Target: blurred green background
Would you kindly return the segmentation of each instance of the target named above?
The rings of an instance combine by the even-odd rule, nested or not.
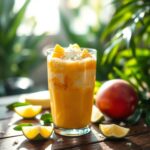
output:
[[[149,99],[150,81],[150,0],[126,0],[122,1],[118,0],[74,0],[38,1],[38,3],[33,0],[24,0],[21,5],[19,0],[1,0],[0,3],[0,84],[0,91],[1,95],[6,95],[5,82],[8,83],[10,78],[26,77],[32,80],[34,83],[32,90],[47,89],[46,57],[43,50],[49,47],[53,47],[56,43],[60,43],[63,46],[67,46],[71,43],[77,43],[83,47],[91,47],[97,49],[97,81],[103,81],[115,78],[122,78],[130,82],[139,92],[142,99]],[[36,18],[35,14],[31,14],[33,10],[37,10],[38,14],[42,18],[41,20]],[[38,31],[37,28],[41,23],[41,27]],[[47,12],[43,13],[47,6]],[[26,14],[30,17],[28,19]]]

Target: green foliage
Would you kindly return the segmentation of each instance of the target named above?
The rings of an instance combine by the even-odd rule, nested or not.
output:
[[[145,121],[148,126],[150,126],[150,111],[147,111],[146,114]]]
[[[12,103],[8,105],[7,106],[8,109],[10,110],[14,110],[15,107],[26,106],[27,105],[31,105],[29,103],[25,102],[15,102],[13,103]]]
[[[29,126],[33,126],[33,124],[29,123],[22,123],[18,125],[13,128],[14,130],[18,131],[22,131],[22,127]]]
[[[135,110],[134,114],[130,116],[127,120],[127,122],[128,124],[133,125],[137,123],[138,123],[138,122],[140,119],[142,115],[142,111],[143,113],[142,109],[139,108]]]
[[[53,123],[52,115],[49,113],[45,113],[44,115],[43,113],[40,119],[44,122],[44,125],[51,125],[49,124]]]
[[[44,38],[44,34],[39,36],[35,36],[34,33],[34,27],[36,26],[31,27],[32,31],[30,35],[28,36],[19,36],[17,33],[19,28],[21,24],[24,19],[24,15],[25,13],[30,0],[26,0],[24,4],[22,5],[20,9],[15,11],[14,8],[15,4],[15,0],[1,0],[0,3],[0,80],[3,80],[13,76],[13,77],[18,76],[24,76],[28,75],[30,70],[38,64],[42,59],[39,52],[37,52],[38,47],[40,43],[43,39]]]
[[[133,116],[129,120],[129,122],[137,123],[143,113],[145,117],[145,121],[149,126],[150,124],[149,114],[150,110],[149,104],[150,106],[150,82],[149,78],[150,74],[150,60],[149,62],[150,54],[150,44],[149,46],[150,38],[150,1],[143,0],[134,1],[136,0],[129,0],[125,1],[113,0],[114,4],[117,5],[115,14],[103,34],[103,39],[109,40],[106,47],[107,47],[104,53],[101,64],[102,66],[107,68],[109,65],[110,69],[107,73],[109,78],[121,78],[126,80],[135,87],[139,95],[139,102],[137,110]]]
[[[101,82],[97,81],[95,83],[94,90],[94,94],[96,94],[97,93],[99,89],[102,84]]]
[[[116,12],[110,23],[107,27],[103,35],[103,38],[111,38],[110,42],[109,42],[104,54],[103,61],[102,60],[103,65],[109,65],[111,64],[113,70],[113,66],[115,66],[115,68],[113,74],[114,75],[115,73],[125,79],[127,79],[139,89],[140,88],[147,91],[149,90],[150,83],[148,79],[149,71],[149,67],[150,63],[149,62],[150,52],[149,48],[150,48],[148,41],[150,41],[150,26],[149,28],[150,20],[150,2],[148,1],[138,1],[130,0],[122,2],[117,1],[119,0],[114,0],[115,4],[116,2],[118,6]],[[118,73],[120,69],[122,72]],[[148,85],[144,85],[144,84],[144,83]],[[117,66],[118,70],[116,68]],[[112,33],[114,34],[109,34]],[[112,70],[111,73],[112,75]]]

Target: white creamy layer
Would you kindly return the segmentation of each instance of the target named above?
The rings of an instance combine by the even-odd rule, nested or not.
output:
[[[63,85],[67,84],[65,83],[66,81],[66,77],[68,80],[69,86],[76,88],[83,88],[92,87],[94,86],[95,76],[95,70],[93,69],[89,70],[86,70],[81,72],[77,72],[73,75],[72,76],[67,74],[61,73],[53,73],[53,72],[49,74],[49,79],[52,80],[57,78],[57,82],[60,81],[58,82]]]

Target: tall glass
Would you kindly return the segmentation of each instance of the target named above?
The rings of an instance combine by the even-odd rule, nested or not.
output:
[[[90,128],[89,127],[92,109],[93,101],[93,92],[95,80],[96,72],[96,50],[88,48],[87,48],[89,52],[92,57],[89,57],[78,60],[65,60],[58,58],[54,58],[52,57],[53,49],[48,50],[47,60],[48,76],[48,85],[51,96],[51,110],[55,128],[54,131],[57,133],[61,135],[68,136],[80,136],[86,134],[90,132]]]

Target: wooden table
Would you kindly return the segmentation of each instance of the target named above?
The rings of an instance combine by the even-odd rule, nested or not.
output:
[[[23,120],[16,114],[11,111],[6,110],[6,105],[13,102],[18,100],[19,96],[13,96],[9,97],[1,97],[0,100],[0,150],[29,150],[27,149],[34,150],[63,150],[61,149],[70,150],[150,150],[150,127],[146,127],[141,119],[140,123],[134,126],[130,127],[131,130],[129,134],[125,139],[112,141],[113,140],[109,140],[102,136],[99,130],[97,125],[92,124],[91,127],[91,131],[89,134],[79,137],[65,137],[58,135],[53,134],[49,140],[43,141],[28,141],[22,134],[22,132],[18,131],[14,131],[13,128],[17,123],[21,123],[26,121],[30,122],[39,123],[39,119],[33,120]]]

